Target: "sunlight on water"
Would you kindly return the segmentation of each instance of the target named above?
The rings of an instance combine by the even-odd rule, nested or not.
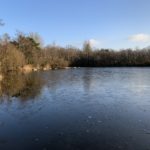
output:
[[[59,149],[70,150],[83,149],[81,150],[106,149],[116,150],[119,149],[140,150],[149,149],[150,145],[149,139],[150,135],[150,122],[149,118],[150,114],[150,91],[150,82],[149,78],[150,70],[149,68],[81,68],[79,69],[57,70],[45,72],[38,72],[24,75],[12,73],[7,75],[0,83],[0,150],[8,150],[12,149],[17,150],[22,150],[33,149],[40,150]]]

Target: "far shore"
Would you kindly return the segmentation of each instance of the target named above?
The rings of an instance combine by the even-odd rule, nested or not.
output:
[[[2,81],[5,75],[6,74],[9,72],[20,72],[24,74],[27,74],[32,72],[43,71],[55,70],[60,69],[65,69],[76,68],[78,67],[57,67],[53,68],[48,65],[47,65],[44,67],[35,67],[31,65],[26,65],[23,67],[18,68],[20,69],[7,71],[7,73],[2,73],[0,71],[0,83]]]
[[[81,67],[53,67],[53,68],[49,65],[44,66],[46,67],[35,67],[32,65],[25,65],[25,66],[18,68],[20,69],[13,70],[9,70],[6,72],[5,73],[1,72],[0,73],[0,82],[4,79],[5,75],[7,75],[8,72],[19,72],[25,74],[31,73],[31,72],[46,71],[52,70],[63,69],[68,69],[83,68]],[[84,67],[87,68],[108,68],[106,67],[115,68],[127,68],[125,67],[130,68],[135,67],[137,68],[142,67],[142,68],[146,67],[146,68],[150,67],[150,66],[102,66],[100,67]]]

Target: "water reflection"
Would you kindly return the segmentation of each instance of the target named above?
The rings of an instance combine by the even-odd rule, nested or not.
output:
[[[87,91],[87,94],[90,90],[92,82],[93,74],[93,70],[89,69],[85,69],[83,72],[82,81],[83,79],[83,86],[86,93]]]
[[[21,74],[23,73],[9,72],[11,73],[7,73],[7,75],[5,75],[3,80],[0,83],[0,94],[1,98],[8,97],[8,98],[13,97],[17,97],[21,99],[22,100],[27,100],[33,98],[34,98],[40,94],[41,89],[44,84],[44,83],[39,73]]]
[[[84,68],[80,69],[57,70],[46,72],[40,72],[28,74],[8,74],[1,83],[1,96],[3,96],[5,101],[0,104],[0,150],[8,150],[12,149],[17,150],[34,150],[55,150],[59,149],[64,150],[90,150],[105,149],[118,150],[122,149],[131,150],[135,149],[138,150],[149,149],[150,145],[149,139],[150,129],[150,103],[149,99],[150,95],[149,89],[150,83],[149,77],[150,69],[112,68]],[[6,96],[8,96],[10,101],[6,101]],[[141,91],[137,90],[142,87],[144,87]]]

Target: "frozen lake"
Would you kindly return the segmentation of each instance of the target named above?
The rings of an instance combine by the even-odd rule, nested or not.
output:
[[[57,150],[121,150],[150,150],[150,68],[77,68],[79,69],[57,70],[45,72],[37,72],[26,75],[16,74],[9,74],[0,84],[0,150]]]

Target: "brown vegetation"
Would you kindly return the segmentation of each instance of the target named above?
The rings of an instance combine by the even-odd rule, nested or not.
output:
[[[40,94],[41,89],[44,83],[39,75],[40,74],[35,74],[34,72],[29,74],[24,74],[20,72],[8,72],[7,75],[6,74],[4,78],[0,83],[0,96],[5,96],[18,97],[22,99],[23,100],[25,100],[29,98],[33,98]]]
[[[42,47],[42,41],[39,35],[33,34],[26,35],[19,33],[15,39],[11,39],[8,34],[3,35],[0,40],[0,72],[5,73],[9,71],[14,71],[21,70],[25,72],[28,72],[33,70],[36,71],[40,69],[42,70],[46,70],[58,68],[75,67],[107,67],[107,66],[111,67],[134,66],[150,66],[150,48],[139,50],[135,50],[129,49],[117,51],[112,50],[108,49],[97,49],[93,50],[89,42],[84,42],[83,49],[79,49],[71,47],[64,48],[57,46],[51,45],[53,46]]]

